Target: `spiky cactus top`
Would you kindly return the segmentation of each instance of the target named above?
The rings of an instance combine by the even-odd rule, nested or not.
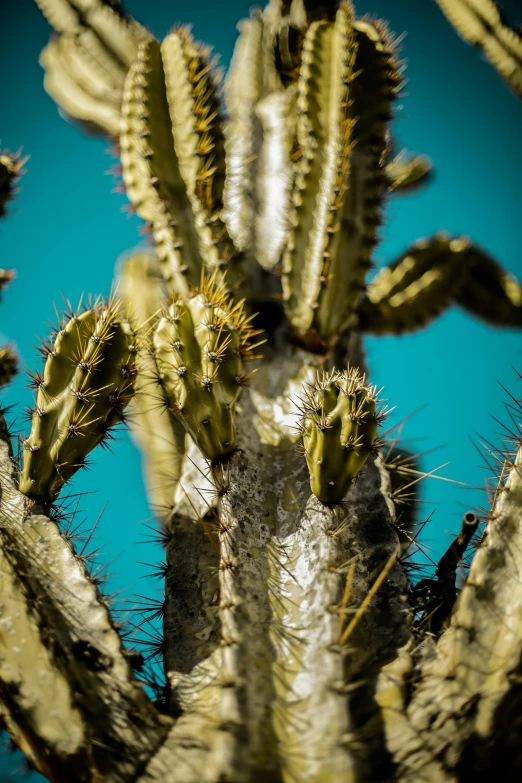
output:
[[[35,404],[32,414],[32,426],[30,435],[24,442],[24,465],[20,480],[20,490],[30,497],[49,503],[56,499],[64,483],[80,468],[84,466],[89,453],[109,436],[112,428],[122,421],[125,409],[134,393],[134,380],[137,372],[136,359],[138,348],[136,335],[127,323],[120,318],[118,302],[100,300],[82,312],[69,311],[60,322],[50,342],[44,342],[40,350],[45,359],[43,372],[32,375],[32,384],[36,390]]]
[[[235,402],[248,377],[243,370],[243,362],[251,358],[254,347],[250,339],[259,332],[251,327],[252,316],[246,316],[242,302],[234,305],[227,293],[224,282],[216,283],[216,272],[210,280],[202,279],[201,287],[190,296],[179,298],[170,306],[159,323],[154,335],[154,346],[159,375],[172,411],[179,416],[187,430],[208,460],[214,461],[229,454],[235,447]]]
[[[376,388],[367,385],[358,368],[350,368],[343,372],[336,371],[317,377],[316,381],[306,388],[302,411],[301,427],[304,451],[310,473],[312,492],[324,503],[331,504],[341,501],[345,496],[350,486],[357,477],[370,454],[378,452],[377,428],[386,413],[377,411]]]
[[[147,328],[143,338],[143,371],[136,377],[136,339],[111,304],[68,315],[47,347],[44,373],[35,377],[36,404],[18,488],[6,434],[0,430],[0,715],[33,763],[53,781],[136,783],[373,783],[377,780],[442,783],[489,779],[506,760],[521,778],[519,724],[522,653],[521,528],[521,454],[507,462],[486,535],[456,609],[456,568],[478,524],[474,516],[408,608],[407,574],[398,556],[405,539],[414,540],[413,521],[396,515],[397,494],[408,496],[419,477],[414,458],[380,453],[375,388],[366,383],[360,332],[400,332],[420,328],[452,302],[497,325],[522,326],[522,288],[496,262],[465,238],[437,235],[414,245],[366,284],[385,196],[425,180],[430,166],[422,156],[394,157],[389,122],[402,77],[393,41],[381,22],[357,18],[351,3],[332,0],[274,0],[243,22],[226,85],[226,114],[209,51],[178,27],[162,43],[126,16],[117,0],[37,0],[58,32],[43,55],[47,87],[69,115],[118,138],[126,190],[138,214],[149,224],[156,253],[139,253],[123,264],[121,291],[127,306]],[[142,639],[151,623],[162,617],[163,629],[143,639],[152,659],[163,660],[165,679],[153,704],[139,687],[106,604],[69,541],[49,515],[62,485],[116,421],[136,388],[132,406],[135,434],[144,452],[150,503],[160,522],[166,560],[155,571],[165,577],[165,594],[136,628]],[[463,0],[463,4],[486,13],[491,0]],[[256,359],[249,384],[242,364]]]

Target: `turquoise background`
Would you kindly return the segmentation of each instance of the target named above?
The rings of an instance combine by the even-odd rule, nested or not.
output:
[[[48,39],[49,27],[31,0],[19,0],[2,11],[2,46],[0,50],[0,145],[32,156],[9,218],[0,225],[0,266],[16,268],[17,278],[5,294],[0,313],[0,340],[16,341],[24,365],[39,367],[33,348],[36,336],[44,336],[63,295],[75,303],[82,292],[108,293],[117,256],[138,244],[138,220],[121,214],[127,198],[112,193],[112,178],[103,174],[114,164],[103,141],[87,138],[60,118],[53,102],[43,91],[38,54]],[[395,33],[407,32],[402,51],[408,61],[406,94],[394,128],[401,145],[430,156],[436,163],[436,178],[423,193],[390,200],[377,259],[380,264],[392,259],[412,241],[441,229],[470,236],[522,279],[522,252],[520,172],[522,168],[522,106],[478,53],[460,41],[432,0],[359,0],[356,10],[388,19]],[[396,423],[426,405],[404,428],[404,439],[420,439],[413,445],[417,451],[443,447],[421,462],[427,472],[450,460],[442,474],[470,487],[429,479],[422,483],[422,517],[434,512],[423,541],[439,556],[458,527],[463,511],[487,504],[483,488],[489,473],[471,441],[483,438],[499,446],[502,428],[492,417],[507,421],[502,405],[508,399],[500,384],[520,398],[521,385],[513,368],[522,371],[520,333],[490,328],[454,308],[419,334],[395,338],[371,338],[367,343],[372,380],[383,386],[390,405],[396,406],[391,423]],[[160,584],[143,578],[149,569],[136,561],[156,562],[161,552],[142,540],[150,513],[145,502],[138,453],[125,435],[116,445],[115,454],[97,453],[92,470],[77,477],[70,492],[81,493],[79,514],[89,526],[103,510],[94,545],[103,547],[102,561],[110,564],[107,586],[131,599],[134,593],[160,595]],[[161,38],[175,22],[192,22],[195,36],[213,45],[227,66],[232,52],[237,19],[247,14],[249,3],[243,0],[178,2],[157,0],[128,0],[126,9]],[[3,404],[17,406],[10,414],[18,431],[28,431],[21,413],[31,398],[22,374],[2,397]],[[25,777],[20,755],[8,756],[0,770],[4,780],[43,780],[39,775]],[[503,6],[514,25],[522,22],[519,0],[504,1]]]

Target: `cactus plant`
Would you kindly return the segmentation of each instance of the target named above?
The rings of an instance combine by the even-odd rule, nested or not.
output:
[[[27,496],[49,503],[56,499],[63,485],[84,463],[91,450],[108,436],[112,428],[122,421],[124,410],[134,393],[134,378],[137,372],[136,355],[139,350],[135,334],[127,323],[118,318],[118,303],[114,301],[105,302],[101,300],[81,312],[71,311],[61,318],[51,342],[44,342],[40,349],[45,361],[43,372],[32,375],[31,382],[36,390],[35,408],[32,412],[32,426],[30,435],[24,442],[24,463],[19,482],[19,489]]]
[[[518,780],[522,769],[519,736],[519,674],[522,658],[520,599],[521,440],[518,432],[506,458],[483,538],[457,601],[456,570],[478,525],[472,513],[430,580],[409,585],[401,554],[413,521],[401,519],[397,496],[408,492],[414,458],[385,455],[378,434],[377,388],[368,384],[362,345],[363,333],[401,333],[421,328],[453,303],[497,326],[522,326],[522,287],[493,259],[468,239],[438,234],[416,244],[367,282],[386,194],[424,181],[431,165],[423,156],[395,157],[389,126],[402,79],[393,41],[383,23],[357,17],[351,3],[326,0],[274,0],[243,23],[225,88],[229,106],[226,118],[211,55],[181,27],[161,42],[124,14],[116,0],[36,0],[58,33],[43,59],[48,88],[67,115],[118,137],[127,195],[150,227],[155,251],[127,257],[120,269],[121,308],[100,302],[66,316],[47,346],[44,373],[32,377],[38,393],[21,471],[16,472],[6,427],[0,428],[0,716],[17,744],[50,781],[163,783],[279,781],[285,783],[458,782],[489,777],[507,760],[509,780]],[[147,487],[166,555],[161,637],[151,645],[151,658],[161,658],[166,680],[159,699],[151,701],[133,671],[141,662],[120,636],[106,602],[59,523],[58,492],[114,423],[121,420],[128,402],[135,439],[144,452]]]
[[[520,31],[510,26],[504,16],[499,5],[493,0],[436,0],[441,9],[463,39],[468,43],[478,48],[493,66],[515,94],[522,99],[522,36]]]

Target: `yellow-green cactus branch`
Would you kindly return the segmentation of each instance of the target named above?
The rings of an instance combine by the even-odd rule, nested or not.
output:
[[[522,99],[522,36],[520,31],[509,26],[497,3],[492,0],[436,0],[441,9],[459,34],[466,42],[481,50],[483,54],[515,94]]]
[[[388,189],[392,192],[409,192],[415,190],[429,182],[433,173],[433,162],[426,156],[402,152],[387,163],[385,168],[385,172]]]
[[[131,256],[123,262],[120,274],[118,290],[125,311],[131,315],[133,322],[140,325],[143,335],[140,356],[140,370],[135,380],[135,395],[130,404],[130,429],[143,454],[144,471],[150,504],[155,514],[164,524],[168,523],[175,501],[175,493],[179,483],[185,451],[185,430],[179,418],[170,410],[156,365],[152,334],[167,302],[158,260],[152,253],[140,253]]]
[[[222,168],[223,155],[216,87],[210,73],[212,64],[184,30],[170,34],[162,46],[151,40],[141,42],[137,59],[129,71],[125,84],[120,145],[124,179],[128,195],[140,216],[151,224],[157,251],[170,294],[187,293],[191,286],[197,285],[203,268],[223,274],[226,267],[232,291],[241,285],[241,269],[226,228],[221,218],[221,194],[224,172]]]
[[[124,411],[134,394],[134,382],[137,371],[136,357],[138,352],[137,337],[127,322],[120,319],[118,302],[101,300],[92,307],[82,312],[69,312],[63,316],[50,342],[44,342],[39,350],[45,358],[44,372],[32,374],[31,381],[36,391],[30,436],[24,441],[24,463],[19,484],[22,493],[45,502],[54,502],[64,484],[85,464],[88,454],[110,435],[111,429],[124,420]]]
[[[4,420],[0,415],[0,589],[2,597],[0,612],[0,696],[2,714],[15,741],[41,773],[53,781],[74,781],[89,783],[97,779],[120,781],[137,780],[144,765],[162,745],[172,721],[158,714],[132,673],[129,661],[106,605],[89,576],[84,563],[42,508],[32,504],[16,489],[11,449]]]
[[[433,654],[427,657],[419,684],[408,707],[409,736],[405,733],[400,744],[398,778],[405,783],[412,783],[425,774],[432,780],[462,780],[462,764],[466,769],[466,775],[479,776],[499,768],[508,771],[508,780],[514,780],[520,769],[520,749],[517,730],[520,711],[520,690],[513,680],[513,673],[519,671],[522,659],[522,647],[520,559],[522,548],[520,514],[522,506],[522,452],[519,446],[515,457],[509,455],[504,464],[483,540],[476,553],[447,629],[441,637]],[[396,736],[390,748],[395,753],[398,746]]]
[[[334,23],[319,21],[311,24],[305,35],[298,86],[297,159],[293,198],[292,228],[283,259],[283,289],[286,311],[293,327],[302,340],[309,346],[328,342],[348,321],[363,289],[380,221],[379,209],[384,190],[383,160],[387,152],[387,125],[390,118],[391,104],[402,82],[387,33],[382,26],[355,20],[352,7],[343,2]]]
[[[496,326],[517,327],[522,326],[522,287],[518,279],[500,266],[497,261],[482,249],[468,240],[467,247],[465,252],[466,262],[466,278],[457,293],[456,300],[457,304],[469,312],[488,323]]]
[[[429,239],[416,241],[404,254],[380,271],[369,284],[358,309],[359,323],[362,330],[375,334],[408,332],[424,327],[452,304],[457,304],[492,325],[522,326],[522,289],[516,278],[505,271],[481,249],[464,237],[452,237],[442,232]]]
[[[334,504],[342,501],[352,483],[356,479],[370,454],[378,449],[377,429],[386,414],[377,410],[377,388],[368,386],[358,368],[354,367],[342,372],[337,371],[317,377],[314,383],[305,389],[300,426],[302,434],[303,449],[309,470],[312,491],[323,503]]]
[[[211,49],[196,42],[186,28],[179,28],[168,36],[162,43],[161,52],[164,65],[164,75],[175,149],[181,173],[194,213],[200,244],[202,258],[210,275],[216,269],[226,271],[228,285],[234,290],[241,286],[242,271],[239,265],[241,259],[235,248],[223,219],[223,194],[225,179],[225,146],[219,81],[215,69],[217,60],[211,56]]]
[[[168,309],[159,323],[154,335],[155,354],[161,381],[172,411],[179,416],[185,427],[208,460],[214,461],[224,457],[234,450],[236,442],[234,417],[236,401],[247,377],[242,363],[250,358],[254,347],[250,339],[258,333],[250,325],[251,319],[244,314],[243,303],[233,304],[223,283],[216,283],[216,272],[211,279],[203,279],[200,288],[191,296],[176,300]]]
[[[140,38],[149,36],[144,29],[124,14],[119,2],[110,3],[105,0],[37,0],[38,4],[57,34],[43,51],[40,62],[46,72],[44,84],[47,91],[59,105],[66,116],[83,124],[87,129],[118,138],[124,79],[128,68],[134,60]]]

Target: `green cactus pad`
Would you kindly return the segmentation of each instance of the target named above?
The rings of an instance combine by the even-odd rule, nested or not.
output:
[[[203,280],[199,290],[191,296],[176,300],[161,319],[154,336],[157,366],[171,409],[177,414],[205,457],[212,461],[218,460],[233,451],[236,439],[234,419],[235,403],[246,378],[243,372],[243,361],[252,357],[251,337],[257,333],[250,326],[251,317],[245,315],[242,304],[232,305],[223,282],[217,284],[215,273],[210,280]]]
[[[386,412],[377,412],[376,388],[366,384],[364,375],[360,374],[358,368],[354,367],[342,372],[337,371],[317,377],[316,382],[306,389],[302,409],[301,429],[304,454],[309,468],[311,489],[318,499],[327,504],[334,504],[343,500],[352,482],[356,479],[370,454],[378,447],[377,429]]]
[[[24,462],[19,485],[20,491],[26,495],[47,502],[54,502],[64,484],[83,465],[92,449],[107,438],[112,427],[124,420],[124,410],[134,393],[134,380],[137,372],[136,361],[137,348],[136,336],[128,324],[119,318],[117,303],[100,301],[81,313],[68,312],[68,317],[62,320],[51,341],[39,349],[46,359],[43,372],[32,376],[32,385],[37,389],[30,436],[24,442]]]

